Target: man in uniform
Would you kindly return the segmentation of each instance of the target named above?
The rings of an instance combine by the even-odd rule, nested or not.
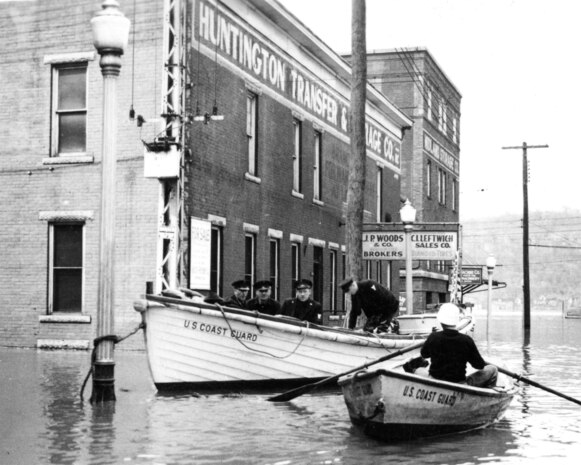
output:
[[[320,303],[311,299],[312,283],[309,279],[300,279],[296,285],[296,297],[287,299],[284,302],[282,306],[282,314],[284,315],[293,317],[316,324],[320,324],[322,319],[322,311]]]
[[[349,329],[353,329],[356,324],[357,318],[363,311],[367,319],[363,329],[369,332],[387,332],[392,319],[397,315],[399,308],[399,302],[395,295],[377,282],[370,280],[366,280],[358,281],[353,278],[348,278],[339,285],[343,291],[351,295],[352,308],[350,312],[348,325]]]
[[[247,309],[252,310],[271,315],[281,314],[281,306],[279,302],[271,298],[272,283],[267,280],[255,282],[256,299],[255,297],[247,302]]]
[[[233,288],[233,295],[228,298],[223,305],[234,308],[246,309],[248,298],[248,293],[250,289],[250,283],[245,280],[235,280],[231,285]]]

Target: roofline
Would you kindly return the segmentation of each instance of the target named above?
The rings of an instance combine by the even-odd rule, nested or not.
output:
[[[449,77],[443,70],[443,69],[435,59],[431,53],[426,47],[422,46],[416,47],[404,47],[389,49],[381,49],[371,50],[366,53],[369,55],[390,54],[394,54],[402,52],[422,52],[428,55],[435,65],[439,71],[445,78],[450,85],[456,92],[460,97],[463,97],[461,93],[453,82]]]
[[[246,0],[259,11],[292,36],[292,38],[302,45],[316,58],[337,73],[338,77],[344,80],[345,84],[349,85],[351,80],[351,66],[341,55],[333,50],[295,16],[276,0]],[[391,101],[368,82],[367,87],[367,100],[371,102],[394,120],[393,122],[403,127],[412,125],[413,121]]]

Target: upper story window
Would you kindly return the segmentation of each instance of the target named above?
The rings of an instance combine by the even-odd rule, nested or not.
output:
[[[87,118],[87,61],[52,65],[52,107],[51,130],[51,156],[60,156],[84,154],[86,150]]]
[[[383,202],[383,171],[382,167],[378,166],[376,176],[376,222],[382,222]]]
[[[426,178],[425,182],[426,188],[426,194],[428,198],[431,198],[432,192],[432,182],[431,184],[432,176],[432,164],[431,160],[427,160],[426,171]]]
[[[444,132],[444,118],[445,110],[443,101],[440,101],[438,105],[438,129],[442,132]]]
[[[457,211],[458,207],[458,183],[456,179],[454,179],[452,183],[452,209],[453,211]]]
[[[314,200],[322,201],[322,132],[315,130],[314,137],[314,147],[315,145],[313,172],[313,196]]]
[[[453,117],[452,120],[452,139],[454,143],[458,143],[458,119],[455,117]]]
[[[247,148],[248,156],[248,173],[253,176],[258,176],[258,171],[257,148],[258,144],[257,137],[258,102],[258,95],[248,90],[247,95],[246,104],[247,108],[246,127],[246,131],[248,144]]]
[[[302,123],[299,119],[295,118],[293,120],[293,191],[297,193],[301,193],[302,185],[301,167],[302,161]]]
[[[440,168],[438,171],[438,200],[440,204],[445,205],[446,203],[446,174],[444,170]]]
[[[433,114],[432,92],[431,90],[428,86],[427,91],[427,117],[429,121],[433,120],[432,112]]]

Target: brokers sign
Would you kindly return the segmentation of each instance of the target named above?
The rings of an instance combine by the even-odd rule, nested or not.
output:
[[[412,244],[412,260],[454,260],[456,257],[456,252],[458,248],[458,233],[454,231],[423,231],[419,232],[413,232],[410,236]],[[405,240],[405,233],[401,232],[369,231],[363,233],[363,259],[372,260],[402,260],[406,259]]]

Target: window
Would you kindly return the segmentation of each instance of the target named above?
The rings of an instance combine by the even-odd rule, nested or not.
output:
[[[372,261],[370,260],[365,260],[365,275],[367,280],[372,279]]]
[[[60,223],[49,223],[49,313],[60,312],[81,312],[83,300],[83,223],[70,224]]]
[[[346,253],[342,253],[342,279],[343,281],[346,277]],[[347,293],[343,292],[342,305],[343,311],[347,311]]]
[[[323,305],[323,291],[322,293],[323,285],[323,248],[318,246],[314,246],[313,249],[313,299],[317,301]]]
[[[432,112],[433,114],[432,96],[432,92],[430,88],[428,86],[427,93],[427,117],[429,121],[433,120]]]
[[[377,260],[376,263],[376,281],[380,283],[384,282],[383,281],[383,273],[382,262],[381,260]]]
[[[447,105],[444,105],[443,107],[442,122],[442,127],[441,131],[445,134],[448,134],[448,130],[447,113]]]
[[[330,269],[330,280],[329,284],[330,292],[330,309],[333,315],[337,313],[337,285],[338,287],[337,278],[337,250],[330,250],[330,264],[329,262]]]
[[[292,279],[291,295],[293,295],[294,288],[297,282],[300,278],[300,243],[294,241],[291,245],[291,281]]]
[[[222,248],[222,243],[223,239],[222,228],[216,226],[212,226],[211,233],[211,259],[210,282],[210,289],[220,295],[222,294],[222,265],[223,261]]]
[[[383,222],[382,216],[383,206],[383,171],[382,167],[377,167],[376,180],[376,222]]]
[[[253,234],[247,233],[249,234],[245,234],[245,273],[244,278],[253,285],[255,281],[256,250],[255,246],[256,242],[256,236]]]
[[[457,210],[457,197],[458,193],[457,188],[457,181],[455,178],[452,183],[452,210],[455,211]]]
[[[446,203],[446,174],[444,170],[442,169],[438,169],[438,200],[440,204],[445,205]]]
[[[279,297],[279,287],[280,265],[279,258],[280,242],[278,239],[274,239],[270,238],[270,280],[272,284],[273,288],[272,298],[278,301]]]
[[[293,191],[299,193],[301,192],[302,184],[301,172],[302,154],[301,146],[302,132],[302,124],[300,120],[294,118],[293,123],[294,138],[293,165]]]
[[[315,148],[313,172],[313,187],[314,191],[313,198],[321,202],[322,198],[322,134],[320,131],[315,131],[314,135],[315,143]]]
[[[426,179],[426,194],[428,198],[431,198],[432,192],[432,185],[431,181],[432,177],[432,164],[431,160],[427,160]]]
[[[79,63],[55,64],[52,68],[52,104],[51,137],[51,156],[76,155],[86,152],[86,145],[87,95],[87,62],[77,62]]]
[[[444,132],[444,105],[442,101],[440,101],[438,107],[438,129],[442,132]]]
[[[455,117],[453,118],[452,119],[452,139],[454,143],[458,143],[458,121],[456,117]]]
[[[258,97],[255,93],[248,91],[247,94],[247,108],[246,129],[248,144],[248,173],[254,176],[258,176],[257,166],[258,168],[257,157],[257,111]]]

